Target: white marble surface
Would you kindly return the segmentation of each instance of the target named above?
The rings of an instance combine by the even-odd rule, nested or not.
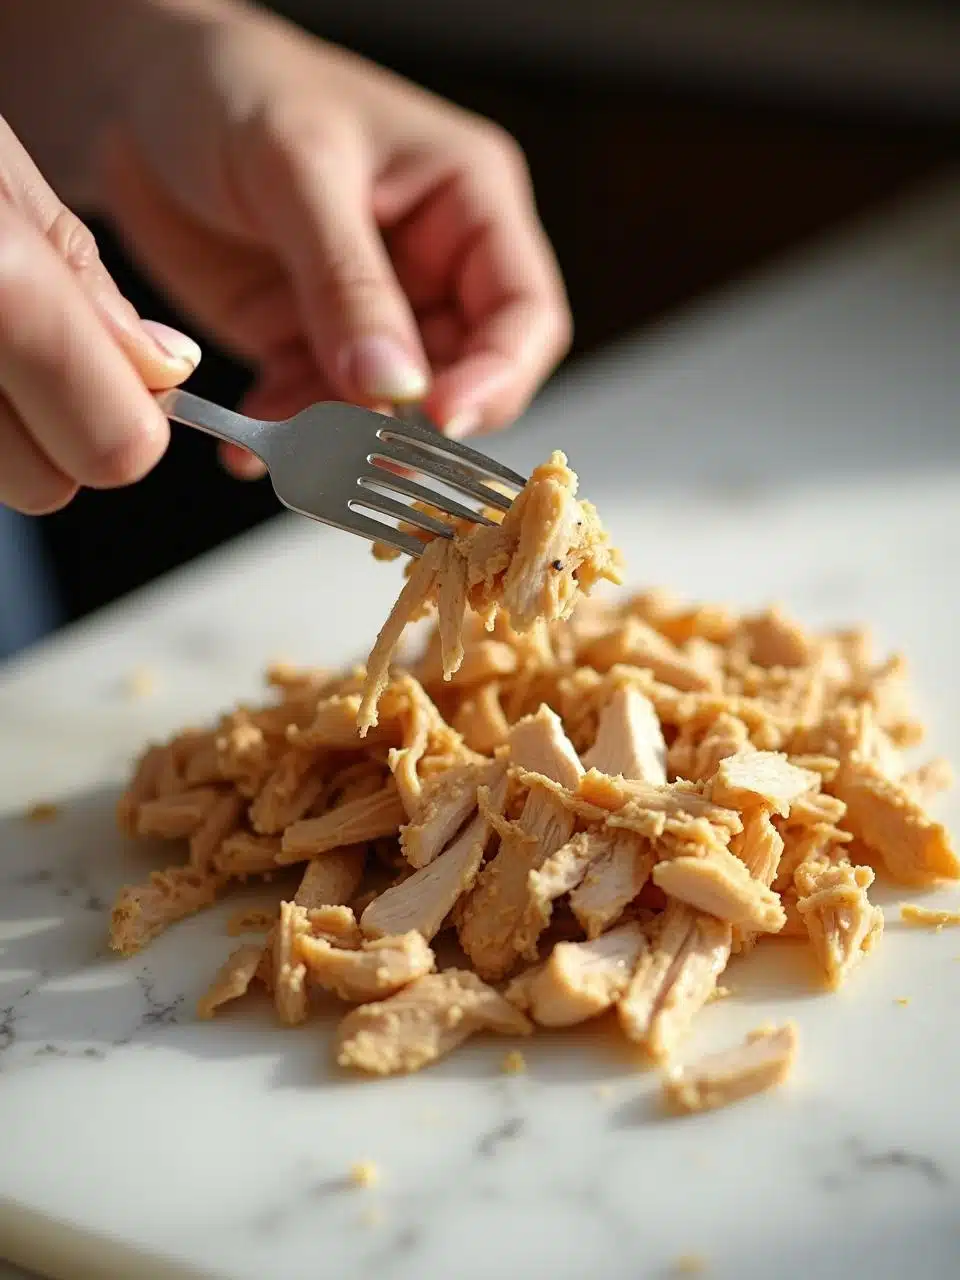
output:
[[[229,946],[218,909],[171,931],[143,956],[122,963],[104,953],[105,907],[118,884],[156,864],[156,853],[122,845],[111,829],[110,803],[130,756],[144,740],[255,691],[258,669],[273,655],[335,664],[362,651],[396,588],[397,574],[340,534],[286,520],[79,627],[0,675],[0,1254],[58,1277],[340,1277],[565,1280],[591,1273],[613,1280],[668,1276],[681,1254],[702,1254],[711,1277],[944,1277],[960,1275],[960,1128],[956,1108],[960,933],[907,932],[891,918],[883,949],[837,997],[817,997],[803,953],[790,946],[764,948],[729,976],[737,995],[706,1010],[691,1049],[728,1040],[769,1017],[795,1016],[803,1033],[799,1071],[782,1092],[701,1119],[663,1120],[655,1083],[604,1028],[540,1037],[524,1047],[529,1073],[509,1079],[499,1069],[509,1041],[478,1042],[422,1076],[373,1084],[340,1078],[329,1066],[328,1021],[284,1032],[256,1005],[204,1026],[193,1020],[192,1003]],[[811,622],[872,619],[881,640],[912,655],[935,748],[960,760],[960,679],[955,672],[960,531],[960,186],[626,346],[554,390],[523,429],[497,446],[503,457],[524,468],[555,444],[565,447],[627,553],[633,582],[667,582],[690,594],[752,604],[775,596]],[[348,1189],[343,1176],[357,1159],[375,1159],[383,1174],[377,1190]],[[133,701],[123,677],[144,664],[157,675],[154,696]],[[59,820],[28,827],[20,813],[39,798],[63,802]]]

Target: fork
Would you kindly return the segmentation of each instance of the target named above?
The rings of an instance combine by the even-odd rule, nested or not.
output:
[[[249,450],[266,463],[278,500],[294,511],[416,557],[425,550],[422,540],[374,516],[392,518],[438,537],[453,537],[451,526],[399,499],[421,500],[446,516],[482,524],[493,524],[482,512],[391,468],[412,469],[461,496],[500,510],[508,510],[516,494],[506,495],[490,485],[496,480],[519,492],[526,480],[511,469],[409,417],[396,418],[340,402],[318,403],[283,421],[256,420],[227,409],[177,388],[155,396],[168,418]]]

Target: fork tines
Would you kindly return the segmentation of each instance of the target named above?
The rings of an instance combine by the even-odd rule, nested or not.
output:
[[[482,524],[494,523],[479,509],[468,506],[446,493],[413,480],[405,471],[413,470],[464,497],[488,507],[506,511],[526,482],[517,472],[459,442],[442,436],[433,428],[405,418],[385,418],[376,433],[378,445],[368,452],[369,467],[356,479],[363,496],[350,500],[350,508],[362,507],[439,537],[453,537],[451,526],[397,498],[403,497],[424,503],[449,516]],[[416,539],[384,524],[382,540],[412,554],[419,554],[424,546]],[[488,482],[496,482],[516,492],[505,493]]]

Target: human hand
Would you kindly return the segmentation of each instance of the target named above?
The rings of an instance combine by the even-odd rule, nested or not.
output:
[[[5,122],[0,117],[0,502],[26,514],[41,514],[65,506],[80,485],[110,487],[135,481],[154,465],[166,447],[169,426],[149,391],[174,387],[188,377],[200,359],[200,351],[191,340],[162,325],[141,321],[100,262],[92,235],[79,219],[59,201]]]
[[[282,418],[319,399],[339,398],[375,405],[419,400],[439,427],[456,435],[503,426],[517,415],[569,345],[570,321],[559,272],[538,219],[524,162],[517,146],[498,129],[373,66],[278,21],[216,0],[197,0],[206,22],[175,23],[168,41],[153,45],[148,65],[136,73],[122,119],[101,148],[100,187],[104,206],[142,264],[225,346],[255,366],[258,377],[244,409],[256,417]],[[234,449],[228,457],[235,472],[258,474],[258,461]]]

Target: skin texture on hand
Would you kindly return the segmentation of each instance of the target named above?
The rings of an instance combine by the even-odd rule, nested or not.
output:
[[[439,427],[457,436],[502,427],[518,415],[570,344],[570,318],[559,271],[539,221],[523,156],[501,130],[340,49],[234,0],[32,0],[31,5],[0,12],[0,36],[11,29],[39,60],[51,58],[65,84],[56,121],[30,86],[16,95],[25,129],[43,115],[36,142],[98,212],[108,215],[140,264],[205,331],[258,372],[244,411],[263,418],[285,418],[315,400],[338,398],[378,407],[416,400]],[[249,455],[230,449],[225,457],[236,474],[256,475],[260,465]],[[0,74],[0,110],[7,92]],[[47,33],[63,33],[55,47]]]
[[[166,447],[169,426],[149,391],[173,387],[191,374],[201,355],[195,343],[167,328],[141,321],[102,266],[90,231],[55,197],[6,123],[0,118],[0,502],[30,515],[53,511],[71,500],[78,486],[111,487],[135,481],[154,465]]]
[[[99,154],[102,202],[140,261],[208,331],[258,369],[259,379],[245,409],[256,416],[282,418],[319,399],[341,398],[372,405],[419,400],[434,423],[457,434],[502,427],[514,419],[569,345],[570,320],[559,272],[537,216],[526,167],[517,146],[500,130],[390,74],[274,19],[218,5],[210,22],[185,28],[137,85],[122,125],[110,132]]]

